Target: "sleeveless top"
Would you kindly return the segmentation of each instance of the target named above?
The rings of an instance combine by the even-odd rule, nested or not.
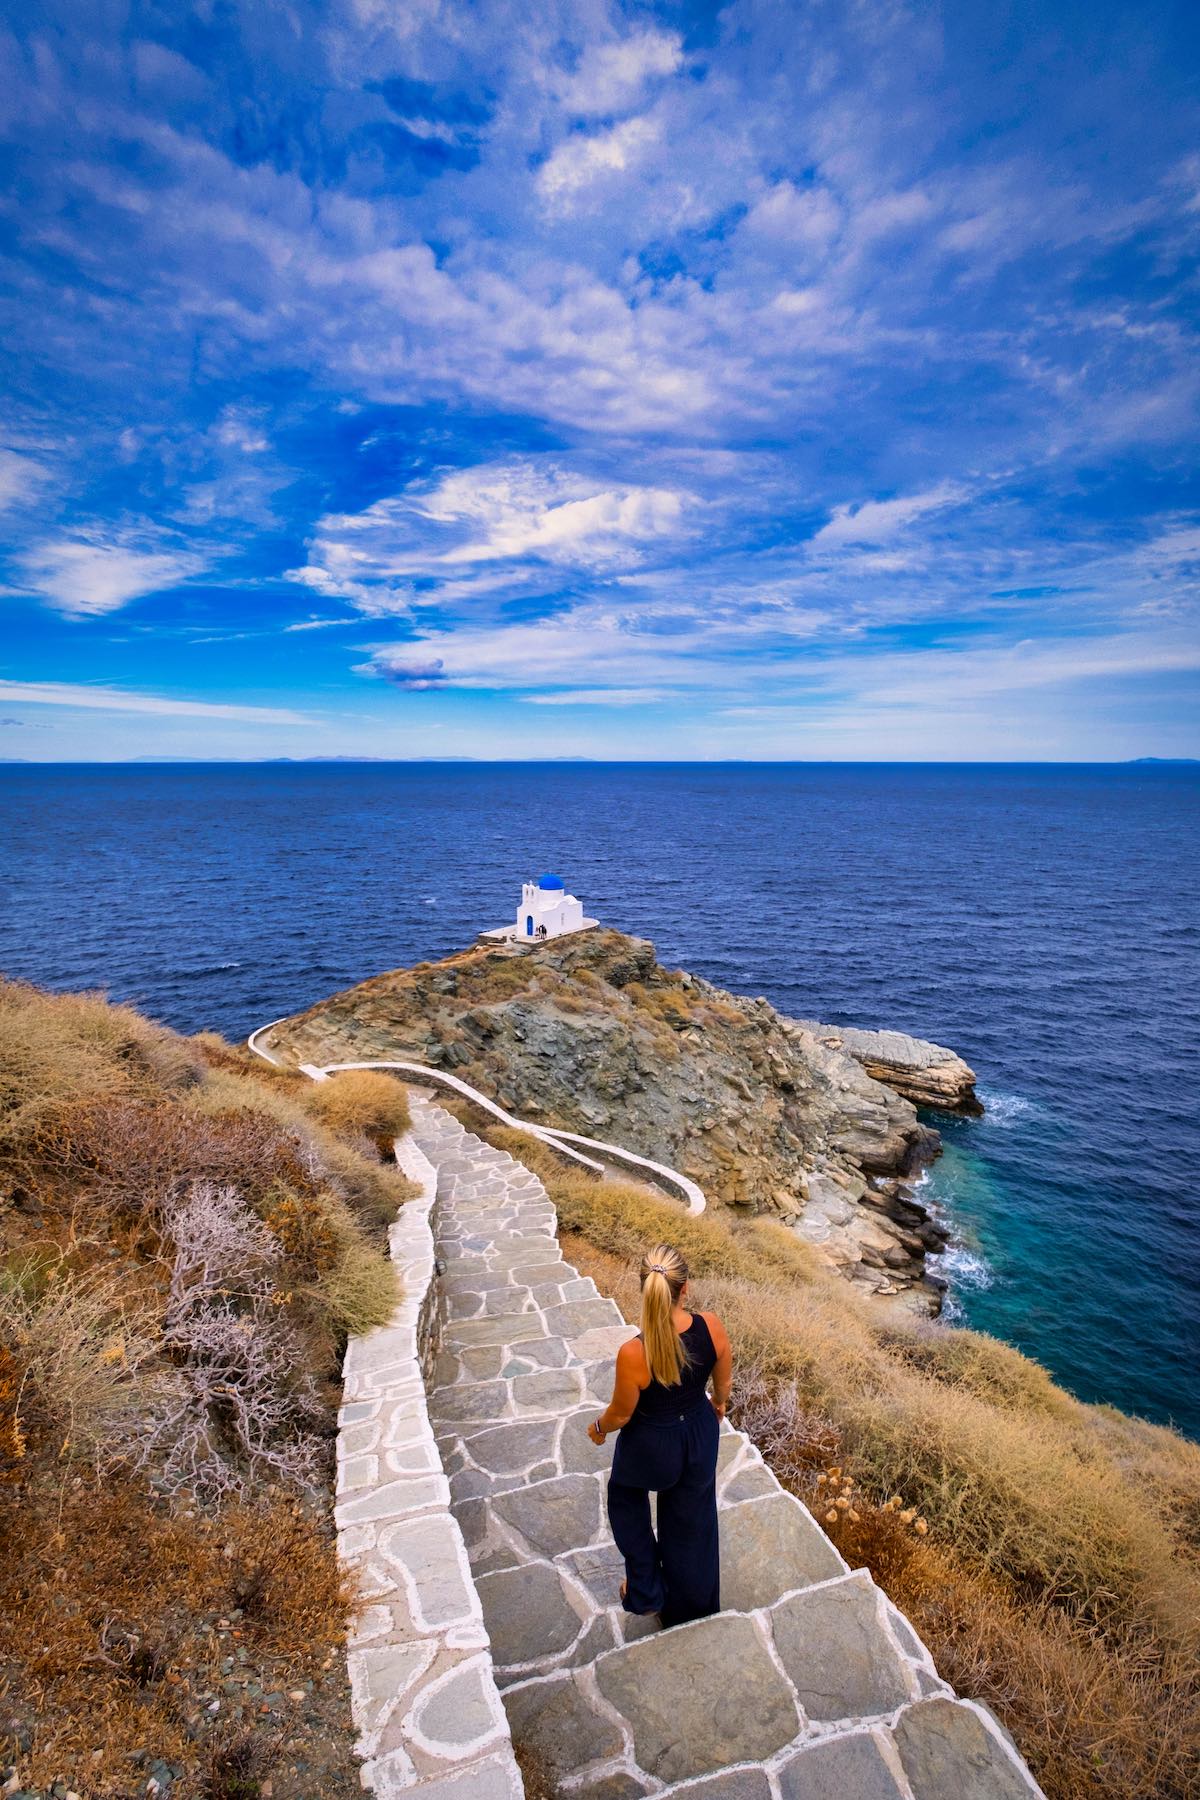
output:
[[[641,1390],[636,1409],[630,1422],[672,1423],[678,1420],[706,1401],[706,1386],[717,1359],[710,1331],[701,1314],[695,1313],[689,1326],[680,1335],[686,1358],[678,1385],[666,1386],[652,1376],[648,1386]]]

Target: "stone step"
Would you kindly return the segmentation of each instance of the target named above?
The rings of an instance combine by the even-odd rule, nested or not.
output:
[[[927,1656],[914,1657],[894,1629],[886,1601],[863,1570],[782,1596],[771,1606],[748,1612],[727,1612],[600,1653],[590,1664],[512,1684],[502,1694],[515,1739],[528,1745],[561,1783],[561,1794],[592,1800],[666,1792],[709,1800],[884,1800],[1035,1800],[1040,1792],[996,1721],[981,1706],[956,1700],[932,1675]]]

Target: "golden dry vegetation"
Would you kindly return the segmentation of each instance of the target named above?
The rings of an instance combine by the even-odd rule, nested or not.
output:
[[[982,1334],[911,1320],[879,1308],[826,1270],[812,1251],[779,1223],[715,1211],[693,1219],[640,1186],[591,1178],[524,1133],[487,1129],[487,1136],[538,1171],[557,1207],[564,1253],[634,1318],[638,1301],[637,1264],[647,1243],[672,1241],[688,1258],[699,1304],[722,1315],[736,1347],[734,1411],[785,1483],[808,1503],[853,1566],[868,1566],[927,1641],[944,1675],[964,1694],[988,1703],[1008,1727],[1052,1800],[1194,1800],[1200,1785],[1200,1448],[1163,1429],[1075,1401],[1029,1358]]]
[[[333,1549],[330,1482],[341,1357],[348,1335],[387,1320],[397,1299],[384,1228],[410,1190],[379,1152],[407,1123],[404,1090],[385,1077],[339,1076],[322,1085],[260,1063],[209,1034],[186,1040],[94,995],[51,996],[18,983],[0,983],[0,1529],[6,1550],[0,1561],[0,1758],[29,1790],[61,1781],[84,1797],[144,1794],[153,1777],[182,1799],[253,1800],[269,1776],[276,1798],[357,1791],[342,1650],[350,1596]]]

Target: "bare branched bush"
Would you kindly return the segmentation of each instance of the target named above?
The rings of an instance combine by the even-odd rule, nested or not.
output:
[[[209,1497],[242,1492],[266,1479],[307,1486],[317,1479],[323,1454],[319,1432],[325,1420],[298,1336],[280,1315],[285,1298],[276,1285],[283,1254],[276,1236],[250,1212],[233,1189],[201,1182],[181,1201],[166,1208],[163,1221],[175,1245],[163,1345],[178,1366],[173,1380],[163,1385],[143,1447],[143,1460],[160,1463],[159,1478],[169,1492],[184,1490]]]

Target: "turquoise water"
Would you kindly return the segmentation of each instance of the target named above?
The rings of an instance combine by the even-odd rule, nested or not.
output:
[[[975,1067],[988,1111],[982,1120],[939,1121],[947,1146],[927,1189],[960,1238],[946,1262],[955,1313],[1034,1354],[1073,1390],[1200,1433],[1200,1063],[1200,769],[1184,767],[365,764],[332,766],[10,767],[1,770],[0,969],[56,987],[104,986],[185,1031],[212,1025],[233,1037],[381,970],[440,956],[513,916],[522,878],[556,868],[602,921],[655,940],[661,958],[802,1017],[906,1031],[952,1045]]]

